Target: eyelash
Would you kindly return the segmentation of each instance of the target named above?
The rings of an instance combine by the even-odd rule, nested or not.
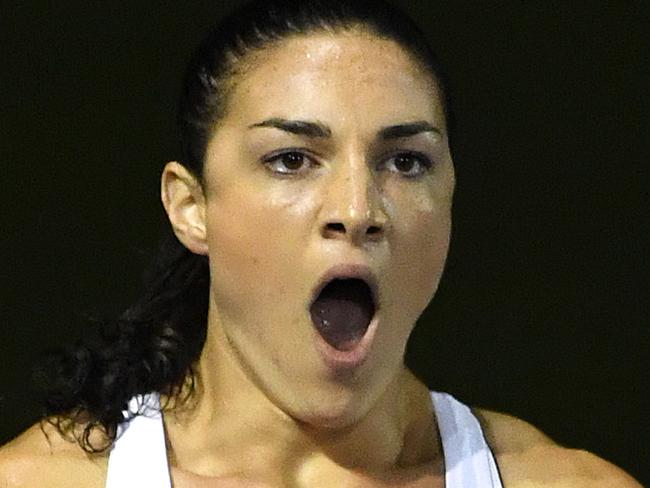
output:
[[[279,171],[270,168],[274,163],[280,161],[287,156],[299,156],[304,159],[311,161],[310,165],[318,165],[313,158],[300,149],[289,149],[274,153],[262,159],[262,162],[270,171],[283,177],[289,177],[301,174],[300,170]],[[420,152],[414,151],[402,151],[393,154],[388,157],[383,159],[384,162],[399,157],[405,157],[413,158],[417,161],[421,168],[416,174],[407,174],[397,171],[405,178],[410,179],[414,179],[424,175],[433,167],[433,161],[426,155]]]
[[[405,157],[413,158],[417,161],[421,168],[416,174],[412,174],[408,175],[400,172],[404,178],[413,179],[423,176],[431,170],[434,164],[430,157],[423,153],[415,151],[402,151],[392,155],[384,161],[400,157]]]
[[[304,159],[308,159],[312,165],[316,165],[314,158],[311,157],[302,150],[298,149],[288,149],[278,152],[274,153],[262,159],[263,164],[272,172],[279,175],[284,176],[291,176],[295,175],[299,173],[299,171],[283,171],[273,170],[270,166],[274,163],[281,160],[285,157],[291,155],[296,155],[300,156]]]

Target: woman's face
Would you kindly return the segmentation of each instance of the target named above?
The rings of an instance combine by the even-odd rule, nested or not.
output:
[[[454,176],[441,100],[429,74],[395,43],[361,33],[300,35],[249,57],[230,92],[228,110],[210,139],[205,162],[205,216],[211,275],[210,327],[220,327],[236,357],[260,389],[277,405],[294,417],[313,425],[348,425],[364,414],[402,369],[405,345],[416,320],[433,296],[442,272],[450,238],[450,216]],[[316,331],[309,311],[315,292],[325,273],[340,265],[339,272],[365,270],[367,280],[376,279],[376,310],[365,338],[346,353],[329,346]]]

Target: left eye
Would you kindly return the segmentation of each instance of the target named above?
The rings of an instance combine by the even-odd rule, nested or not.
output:
[[[432,161],[425,154],[406,152],[408,153],[399,153],[385,160],[385,165],[389,167],[389,170],[397,172],[408,178],[412,178],[420,176],[427,172],[433,165]]]
[[[263,162],[272,172],[283,175],[291,175],[300,173],[307,167],[314,163],[307,155],[299,151],[287,151],[282,153],[276,154],[266,158]]]

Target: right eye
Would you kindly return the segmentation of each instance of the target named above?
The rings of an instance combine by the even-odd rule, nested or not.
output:
[[[307,166],[316,164],[312,159],[302,152],[294,150],[290,150],[270,155],[263,160],[263,164],[268,167],[270,171],[283,175],[292,175],[302,173]]]

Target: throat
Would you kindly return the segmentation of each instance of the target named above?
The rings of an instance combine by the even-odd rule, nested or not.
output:
[[[359,419],[348,427],[336,431],[312,427],[301,421],[322,407],[321,403],[331,397],[332,384],[312,382],[292,391],[283,383],[276,383],[275,398],[259,385],[264,382],[246,368],[216,319],[209,319],[208,334],[199,360],[196,366],[194,388],[187,402],[171,403],[171,408],[164,411],[165,430],[168,441],[171,468],[184,472],[212,478],[241,476],[248,479],[263,480],[268,486],[343,486],[347,483],[325,483],[305,484],[302,480],[309,476],[331,478],[344,477],[351,473],[388,476],[435,461],[438,455],[435,419],[428,389],[404,366],[400,366],[384,389],[378,393],[350,391],[351,398],[342,402],[359,401]],[[373,397],[370,406],[363,407],[363,398]],[[276,480],[279,474],[291,483]],[[293,378],[282,378],[290,383]],[[362,388],[358,385],[349,388]]]
[[[176,486],[193,486],[199,480],[207,484],[227,481],[246,483],[257,481],[263,486],[292,486],[296,487],[362,485],[372,486],[371,481],[383,480],[388,484],[416,476],[432,477],[444,472],[441,451],[428,390],[405,369],[399,381],[394,381],[365,416],[350,428],[340,432],[326,432],[307,428],[280,410],[256,389],[252,389],[241,378],[224,391],[207,388],[199,378],[189,413],[181,406],[164,414],[170,465],[177,481]],[[231,383],[223,377],[219,382],[224,386]]]

